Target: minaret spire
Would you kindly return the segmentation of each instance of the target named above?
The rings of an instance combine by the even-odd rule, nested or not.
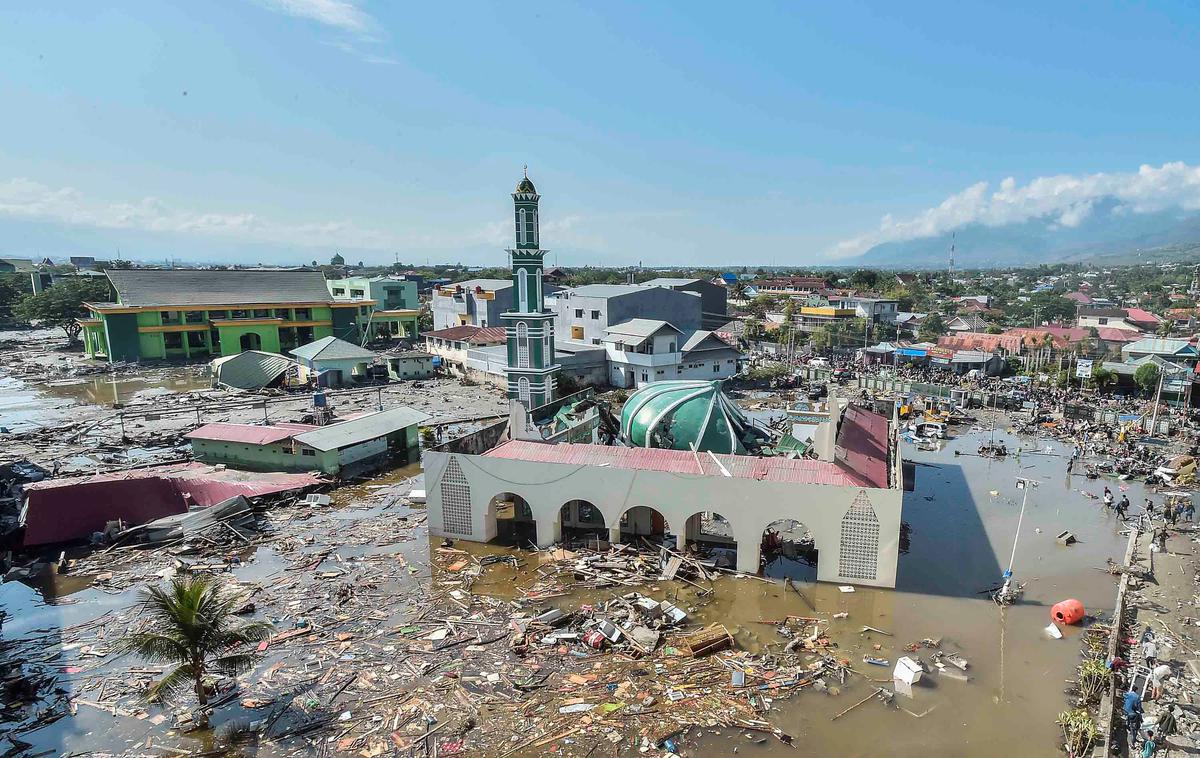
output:
[[[554,314],[545,309],[542,274],[544,257],[547,251],[540,248],[538,211],[540,198],[525,165],[522,178],[512,195],[514,202],[515,246],[508,250],[513,278],[513,308],[501,316],[506,326],[508,360],[507,379],[509,397],[519,401],[529,410],[554,400],[558,367],[554,360]]]

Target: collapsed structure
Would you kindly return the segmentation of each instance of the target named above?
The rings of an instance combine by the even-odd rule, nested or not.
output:
[[[817,551],[817,580],[894,588],[905,476],[889,418],[833,399],[826,419],[817,427],[809,459],[750,455],[745,450],[761,429],[750,433],[737,407],[719,390],[719,382],[660,382],[630,396],[615,445],[597,444],[603,420],[593,409],[568,429],[561,429],[564,405],[575,408],[582,404],[574,396],[527,413],[517,405],[509,421],[424,453],[430,531],[433,535],[485,542],[498,537],[498,509],[511,502],[519,517],[533,523],[536,544],[542,548],[561,540],[564,528],[586,527],[613,542],[662,539],[678,551],[697,541],[707,541],[700,524],[715,515],[728,525],[728,534],[715,541],[736,551],[737,570],[757,574],[764,531],[777,521],[794,520],[808,528]]]

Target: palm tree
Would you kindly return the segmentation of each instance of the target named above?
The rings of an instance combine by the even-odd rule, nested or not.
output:
[[[139,607],[140,616],[148,621],[146,629],[130,635],[121,646],[127,652],[133,652],[151,661],[176,664],[175,668],[148,690],[148,699],[166,700],[192,689],[202,709],[201,726],[207,724],[207,715],[203,711],[208,702],[203,679],[210,672],[234,676],[251,669],[258,654],[245,647],[270,637],[271,626],[263,622],[235,623],[235,611],[244,604],[245,596],[228,590],[219,582],[204,576],[177,577],[167,585],[154,586],[144,591],[144,597]]]

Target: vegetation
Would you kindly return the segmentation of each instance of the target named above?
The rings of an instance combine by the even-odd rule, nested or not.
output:
[[[102,302],[109,299],[109,290],[107,280],[86,278],[72,278],[63,280],[37,294],[27,295],[18,302],[12,311],[17,318],[29,322],[39,322],[44,326],[64,328],[69,344],[76,342],[81,329],[77,320],[86,316],[85,302]]]
[[[918,330],[917,335],[918,339],[922,341],[936,342],[939,336],[945,334],[946,330],[945,320],[938,313],[930,313],[921,324]]]
[[[123,651],[135,653],[152,662],[174,664],[172,669],[148,691],[149,699],[166,701],[192,690],[203,710],[208,703],[208,693],[205,680],[209,673],[235,676],[251,669],[258,655],[247,646],[268,638],[271,632],[271,625],[261,622],[237,623],[235,614],[245,603],[245,596],[228,590],[215,579],[205,576],[187,576],[174,579],[167,585],[154,586],[144,591],[144,598],[139,607],[139,617],[146,621],[148,628],[131,634],[122,643]],[[202,725],[207,723],[207,715],[201,712]]]
[[[1118,375],[1113,371],[1100,366],[1094,368],[1092,373],[1091,380],[1094,387],[1101,389],[1115,384],[1118,380]]]
[[[9,320],[13,316],[14,306],[31,291],[30,277],[26,274],[5,273],[0,275],[0,322]]]
[[[1151,392],[1157,387],[1161,372],[1157,365],[1148,362],[1140,366],[1136,371],[1134,375],[1134,380],[1141,389],[1145,392]]]
[[[1099,736],[1099,729],[1085,708],[1080,708],[1060,713],[1056,722],[1063,728],[1064,746],[1069,756],[1082,756],[1090,752],[1092,746]]]

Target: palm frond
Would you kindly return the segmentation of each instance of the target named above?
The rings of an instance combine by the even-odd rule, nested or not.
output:
[[[167,662],[186,663],[193,659],[184,642],[168,633],[140,632],[129,635],[117,645],[124,652],[133,652],[148,660],[156,662]]]
[[[215,672],[231,676],[236,676],[251,670],[259,657],[254,653],[241,653],[222,656],[213,660],[210,665]]]
[[[183,694],[194,691],[196,678],[194,668],[189,664],[185,664],[174,669],[160,680],[151,686],[147,694],[148,699],[163,702],[168,702]]]

